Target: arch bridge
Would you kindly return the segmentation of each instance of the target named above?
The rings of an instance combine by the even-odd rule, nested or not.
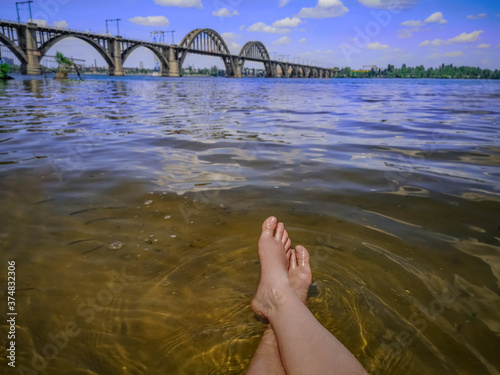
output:
[[[232,55],[222,36],[212,29],[196,29],[187,34],[178,45],[150,42],[124,38],[117,36],[44,26],[29,22],[24,24],[11,21],[0,21],[0,42],[10,49],[20,62],[22,74],[41,75],[41,60],[57,42],[70,37],[79,39],[87,43],[101,55],[109,67],[109,75],[124,76],[123,64],[134,50],[141,47],[146,48],[153,52],[160,62],[162,76],[178,77],[188,53],[215,56],[222,58],[228,77],[241,77],[244,64],[248,61],[263,63],[267,77],[278,77],[280,71],[282,77],[328,78],[336,74],[333,70],[315,66],[272,60],[264,44],[257,41],[252,41],[245,44],[238,55]]]

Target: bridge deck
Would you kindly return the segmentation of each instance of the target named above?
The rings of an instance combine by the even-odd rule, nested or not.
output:
[[[239,55],[228,53],[229,51],[226,47],[224,52],[211,51],[209,46],[220,47],[220,43],[225,44],[222,39],[210,40],[204,35],[204,40],[199,44],[200,48],[190,48],[190,44],[185,47],[174,44],[169,44],[129,38],[125,38],[107,33],[98,33],[31,23],[20,23],[9,20],[0,20],[0,29],[4,42],[17,56],[26,59],[22,64],[29,64],[27,75],[39,70],[39,62],[34,61],[32,56],[43,56],[51,46],[51,42],[56,43],[61,36],[72,36],[86,40],[97,49],[100,54],[104,57],[110,68],[117,69],[117,75],[122,69],[122,62],[115,59],[127,58],[127,53],[120,55],[123,51],[134,49],[140,46],[144,46],[154,50],[153,52],[161,57],[164,56],[165,63],[177,63],[180,68],[187,54],[198,54],[210,56],[216,56],[222,58],[228,69],[234,73],[232,66],[242,68],[245,61],[263,63],[270,74],[279,66],[288,68],[292,67],[295,73],[299,68],[307,77],[330,76],[334,70],[316,66],[270,59],[266,47],[260,42],[250,42],[246,45],[257,46],[261,49],[261,57],[247,53],[244,47]],[[27,28],[33,30],[35,35],[27,38],[33,38],[31,45],[38,49],[38,55],[33,51],[33,47],[20,47],[18,34]],[[221,37],[214,31],[207,28],[197,32],[210,32],[216,36]],[[180,57],[178,62],[176,56]],[[168,70],[170,66],[165,65]]]

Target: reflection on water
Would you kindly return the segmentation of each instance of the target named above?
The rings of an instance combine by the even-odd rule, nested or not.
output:
[[[249,304],[258,283],[259,265],[255,247],[261,220],[273,213],[286,223],[294,244],[305,244],[311,251],[315,293],[310,298],[310,309],[360,360],[372,374],[498,374],[500,338],[500,266],[499,113],[497,103],[500,91],[498,82],[413,80],[141,79],[98,77],[81,82],[24,79],[0,85],[0,242],[2,262],[17,261],[17,364],[45,373],[100,374],[231,374],[245,371],[265,327],[254,317]]]

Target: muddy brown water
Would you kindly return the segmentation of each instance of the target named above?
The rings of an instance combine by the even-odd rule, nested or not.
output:
[[[271,214],[284,221],[294,244],[303,244],[310,250],[314,281],[309,306],[315,316],[351,350],[372,374],[498,374],[500,370],[500,209],[499,82],[454,80],[343,80],[163,78],[115,78],[90,76],[83,82],[20,78],[0,85],[0,242],[2,310],[7,311],[7,261],[16,261],[16,370],[52,374],[243,374],[265,328],[249,307],[258,282],[259,266],[256,245],[261,222]],[[7,349],[2,346],[1,373],[16,373],[7,366]],[[1,334],[2,343],[7,341],[8,324],[4,318]]]

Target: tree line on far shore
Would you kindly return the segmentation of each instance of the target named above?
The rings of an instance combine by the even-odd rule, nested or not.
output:
[[[429,78],[452,79],[500,79],[500,70],[481,69],[480,67],[456,66],[443,64],[437,68],[432,68],[425,69],[423,65],[415,67],[408,67],[404,63],[401,68],[397,68],[393,65],[389,64],[387,68],[383,69],[371,67],[371,70],[352,70],[348,67],[340,69],[336,76],[339,78]]]
[[[447,79],[500,79],[500,70],[483,69],[476,67],[446,65],[444,64],[437,68],[426,68],[422,65],[415,67],[408,67],[404,63],[401,68],[397,68],[393,65],[389,64],[385,69],[373,67],[369,70],[353,70],[349,67],[341,68],[334,68],[336,72],[335,78],[424,78]],[[224,71],[219,69],[215,66],[210,68],[194,70],[191,66],[183,69],[183,74],[188,75],[196,75],[219,76],[223,75]],[[10,65],[0,61],[0,80],[12,78],[8,76],[9,71],[15,73],[20,72],[20,67],[16,65]],[[72,63],[71,61],[58,52],[56,55],[56,59],[59,64],[58,72],[64,71],[67,76],[67,72]],[[48,69],[42,66],[42,70]],[[61,61],[62,57],[66,61]],[[107,69],[102,68],[103,72]]]

